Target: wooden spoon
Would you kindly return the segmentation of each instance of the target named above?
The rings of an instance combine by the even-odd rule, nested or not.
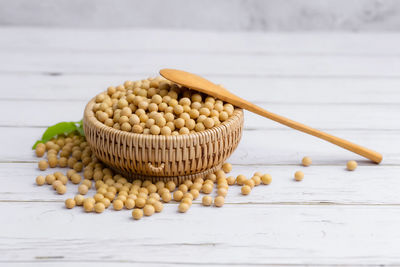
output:
[[[382,160],[382,155],[379,153],[346,140],[337,137],[281,116],[265,110],[260,107],[249,102],[233,94],[227,90],[197,75],[184,71],[172,69],[163,69],[159,71],[163,77],[175,83],[179,84],[188,88],[193,89],[212,96],[234,105],[270,119],[287,126],[325,140],[362,156],[371,160],[376,163],[380,163]]]

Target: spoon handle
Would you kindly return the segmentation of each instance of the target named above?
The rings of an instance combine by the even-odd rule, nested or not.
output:
[[[382,160],[382,154],[340,138],[302,124],[284,117],[265,110],[260,107],[249,102],[233,94],[227,90],[197,75],[185,71],[170,69],[160,69],[160,74],[167,79],[174,82],[187,87],[213,96],[224,101],[232,104],[236,106],[255,113],[297,130],[301,131],[327,141],[360,155],[371,160],[376,163],[380,163]]]
[[[231,103],[244,109],[250,111],[267,118],[289,127],[303,132],[314,136],[339,146],[343,148],[358,154],[364,157],[369,159],[374,162],[379,164],[382,160],[382,156],[380,153],[335,136],[300,123],[276,114],[268,111],[260,107],[249,102],[234,95],[231,95],[230,100]]]

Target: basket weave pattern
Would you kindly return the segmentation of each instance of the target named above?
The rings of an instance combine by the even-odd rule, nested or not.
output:
[[[171,180],[178,182],[188,179],[193,180],[198,177],[203,177],[209,173],[216,171],[220,167],[236,148],[241,138],[244,118],[242,109],[235,109],[234,114],[226,121],[220,125],[204,131],[186,135],[172,136],[147,135],[121,131],[105,125],[97,120],[92,110],[96,100],[92,99],[85,107],[83,125],[87,141],[95,155],[103,162],[128,178],[150,179],[154,182],[159,180],[166,181]]]

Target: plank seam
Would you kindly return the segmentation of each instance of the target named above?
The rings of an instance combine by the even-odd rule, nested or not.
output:
[[[333,206],[344,206],[367,207],[396,207],[400,206],[400,203],[365,203],[359,202],[361,203],[331,202],[324,201],[316,202],[254,202],[248,201],[250,202],[225,202],[224,206],[225,205],[240,206],[246,205],[259,206]],[[12,203],[16,204],[23,203],[64,203],[64,200],[0,200],[0,203]],[[163,203],[164,205],[171,206],[178,206],[180,203]],[[202,203],[198,201],[195,201],[192,203],[202,207]]]
[[[342,267],[355,266],[365,267],[376,266],[399,266],[395,263],[391,264],[384,263],[368,264],[340,263],[341,264],[336,263],[330,264],[331,263],[326,263],[327,259],[325,258],[323,263],[281,263],[277,264],[271,263],[261,263],[239,262],[229,262],[225,263],[217,262],[182,262],[170,261],[172,262],[164,261],[145,261],[123,260],[107,260],[103,259],[99,260],[70,260],[64,259],[64,256],[51,256],[47,257],[37,257],[37,260],[16,260],[12,261],[6,260],[0,260],[0,263],[44,263],[49,262],[59,263],[63,262],[74,263],[127,263],[148,264],[177,265],[181,265],[185,266],[187,265],[206,266],[210,265],[229,266],[270,266],[274,267],[293,266],[333,266],[337,267],[344,266]],[[332,260],[336,260],[338,258],[332,258]],[[195,246],[202,246],[202,244],[198,244],[200,245]],[[353,260],[355,258],[350,258]],[[315,262],[315,259],[312,260]]]
[[[328,75],[314,75],[292,74],[256,74],[258,73],[249,74],[243,73],[245,74],[215,73],[199,73],[198,74],[203,76],[212,77],[229,77],[254,78],[274,78],[297,79],[311,79],[309,78],[318,79],[330,79],[334,78],[337,79],[368,79],[400,79],[400,75],[334,75],[336,74]],[[150,74],[147,72],[84,72],[86,71],[78,72],[67,71],[61,72],[25,71],[24,70],[18,71],[12,71],[0,70],[0,74],[22,74],[29,75],[36,74],[54,76],[58,76],[66,74],[71,75],[111,75],[142,76],[146,77]]]

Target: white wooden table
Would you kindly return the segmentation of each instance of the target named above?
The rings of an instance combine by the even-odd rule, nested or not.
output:
[[[92,266],[119,266],[135,264],[142,266],[210,265],[214,266],[251,265],[397,265],[400,261],[400,34],[296,34],[220,33],[177,31],[37,29],[30,28],[0,28],[0,134],[2,142],[0,153],[0,266]],[[81,119],[85,102],[109,85],[155,75],[161,67],[179,68],[197,73],[225,86],[237,94],[270,110],[382,152],[385,160],[378,166],[340,148],[246,112],[245,127],[241,144],[229,160],[234,166],[233,173],[250,175],[256,171],[268,172],[274,177],[271,186],[259,186],[248,196],[241,196],[238,186],[230,190],[224,208],[202,207],[197,200],[187,214],[177,214],[177,203],[166,204],[164,212],[138,221],[133,221],[129,211],[107,211],[102,214],[85,214],[81,209],[65,210],[63,200],[75,194],[76,190],[71,184],[66,195],[60,196],[48,187],[34,186],[34,178],[41,173],[36,167],[37,159],[29,148],[47,126],[60,121]],[[345,162],[351,159],[357,160],[360,167],[354,172],[344,171]],[[304,155],[312,156],[314,164],[307,168],[298,165]],[[306,176],[302,182],[295,182],[292,177],[296,170],[303,170]]]

